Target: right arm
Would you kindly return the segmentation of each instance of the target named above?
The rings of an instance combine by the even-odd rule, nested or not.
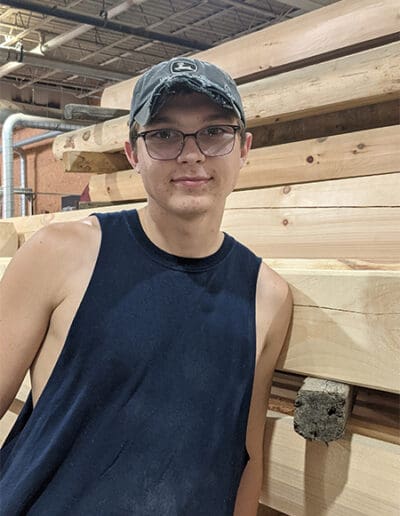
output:
[[[6,269],[0,283],[0,418],[5,414],[15,397],[27,371],[30,367],[46,335],[52,312],[63,299],[63,279],[65,272],[60,259],[67,245],[60,229],[61,224],[52,224],[39,230],[26,242],[18,250]]]

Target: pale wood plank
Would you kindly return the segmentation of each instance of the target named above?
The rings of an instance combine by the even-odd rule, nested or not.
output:
[[[398,263],[400,254],[400,209],[396,207],[390,208],[346,208],[281,208],[231,209],[225,210],[221,228],[246,245],[257,254],[266,258],[330,258],[372,260]],[[138,203],[70,212],[65,212],[27,217],[18,217],[12,219],[19,234],[20,245],[29,238],[38,229],[46,224],[59,221],[78,220],[96,211],[108,212],[141,207],[145,203]]]
[[[358,270],[348,269],[345,263],[343,269],[327,269],[322,266],[311,270],[307,266],[289,269],[281,266],[275,260],[274,268],[288,283],[292,291],[294,302],[293,323],[277,366],[281,370],[394,392],[400,392],[399,372],[400,368],[400,299],[398,295],[400,288],[400,270]]]
[[[400,41],[387,45],[281,74],[245,84],[239,87],[241,93],[249,127],[297,119],[303,116],[333,112],[341,109],[399,98],[400,92]]]
[[[89,191],[90,199],[94,202],[128,200],[143,200],[147,198],[147,194],[144,188],[141,177],[137,172],[132,169],[126,170],[108,174],[100,174],[92,175],[89,180]]]
[[[222,223],[223,230],[230,234],[250,248],[257,254],[266,258],[329,258],[383,259],[398,262],[400,255],[400,208],[380,208],[266,208],[225,210]]]
[[[353,178],[328,180],[306,183],[299,183],[249,190],[236,191],[227,197],[226,209],[264,208],[269,207],[279,208],[332,207],[371,207],[376,206],[383,207],[400,207],[400,198],[398,193],[400,189],[400,173],[387,174]]]
[[[254,127],[303,117],[337,111],[348,107],[366,105],[400,97],[400,41],[391,44],[330,61],[270,77],[239,86],[249,127]],[[124,141],[128,139],[127,117],[121,117],[116,119],[58,136],[53,142],[53,152],[57,160],[62,158],[63,153],[69,150],[91,152],[114,152],[122,149]]]
[[[16,229],[14,225],[11,221],[6,221],[2,220],[4,221],[0,221],[0,257],[6,257],[14,255],[18,247],[18,235]]]
[[[252,147],[254,148],[284,144],[292,142],[325,137],[382,127],[400,124],[399,100],[390,101],[351,108],[330,113],[325,113],[321,115],[315,115],[293,120],[250,128],[253,135],[253,142]]]
[[[301,182],[307,182],[390,173],[400,171],[400,126],[390,126],[384,128],[380,128],[341,135],[255,149],[251,150],[246,163],[240,173],[238,182],[235,189],[238,190]],[[314,206],[343,205],[343,188],[347,189],[346,201],[352,206],[362,205],[392,205],[396,204],[395,189],[400,190],[400,181],[399,176],[374,180],[381,182],[385,193],[379,189],[368,192],[368,188],[372,186],[364,177],[344,184],[332,182],[315,183],[312,188],[301,184],[264,193],[268,198],[263,206],[270,206],[271,197],[281,200],[282,206],[293,202],[293,196],[300,196],[302,192],[309,197],[307,205],[315,198]],[[89,182],[91,201],[139,200],[147,197],[140,175],[131,169],[110,174],[92,175]],[[255,191],[239,196],[245,202],[249,202],[248,207],[252,206],[251,195],[260,196],[259,192]],[[229,196],[228,205],[238,196]],[[353,194],[354,199],[349,200],[349,195]],[[304,206],[300,200],[299,206]],[[366,200],[364,204],[362,198]]]
[[[64,172],[93,173],[94,170],[97,173],[111,173],[128,167],[129,163],[125,155],[118,153],[106,153],[84,152],[68,151],[63,154],[62,160],[64,165]]]
[[[205,51],[197,53],[192,56],[219,65],[238,80],[257,74],[278,73],[283,67],[304,65],[309,59],[318,56],[323,60],[331,56],[333,51],[344,49],[349,52],[348,47],[388,35],[399,31],[398,22],[398,0],[387,0],[380,2],[373,0],[343,0],[326,7],[241,37]],[[129,109],[132,92],[137,79],[136,77],[104,89],[101,100],[101,107],[117,107]]]
[[[5,270],[12,258],[13,257],[0,257],[0,280]]]
[[[366,516],[374,516],[381,514],[387,516],[397,516],[400,509],[400,467],[399,446],[349,432],[345,438],[327,446],[322,443],[306,441],[293,431],[293,418],[269,412],[267,419],[267,429],[265,437],[265,448],[270,451],[264,462],[265,470],[261,502],[285,513],[296,516],[309,516],[313,514],[335,516],[349,516],[362,514]]]

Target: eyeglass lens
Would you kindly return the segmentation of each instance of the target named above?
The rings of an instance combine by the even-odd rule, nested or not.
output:
[[[221,156],[230,153],[233,148],[237,126],[211,126],[200,130],[193,135],[201,152],[207,156]],[[158,129],[160,130],[148,131],[145,135],[145,142],[149,155],[155,159],[174,159],[178,157],[184,146],[186,136],[182,131],[171,129]]]

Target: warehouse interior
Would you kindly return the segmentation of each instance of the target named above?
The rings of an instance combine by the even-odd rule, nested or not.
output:
[[[257,516],[397,516],[400,512],[400,175],[400,0],[61,0],[0,0],[0,128],[2,133],[0,203],[0,280],[19,251],[33,237],[53,223],[73,224],[95,213],[110,217],[145,209],[148,195],[138,169],[133,168],[124,151],[132,90],[144,72],[157,63],[175,57],[192,57],[209,61],[227,71],[237,83],[253,143],[224,207],[221,230],[237,239],[287,282],[293,297],[293,315],[272,379],[265,422],[262,486]],[[32,377],[28,371],[0,424],[0,443],[5,442],[31,395]],[[125,253],[125,242],[112,248],[116,262]],[[35,303],[23,280],[17,286]],[[95,327],[106,323],[98,314]]]

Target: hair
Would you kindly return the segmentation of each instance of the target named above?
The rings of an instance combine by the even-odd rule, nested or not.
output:
[[[239,119],[233,112],[229,114],[233,122],[237,123],[240,127],[239,134],[241,147],[245,146],[246,138],[246,128],[241,119]],[[139,125],[135,120],[129,128],[129,141],[133,150],[136,148],[136,144],[139,131]],[[178,94],[192,94],[193,90],[184,85],[178,85],[174,90],[170,92],[171,95]]]

